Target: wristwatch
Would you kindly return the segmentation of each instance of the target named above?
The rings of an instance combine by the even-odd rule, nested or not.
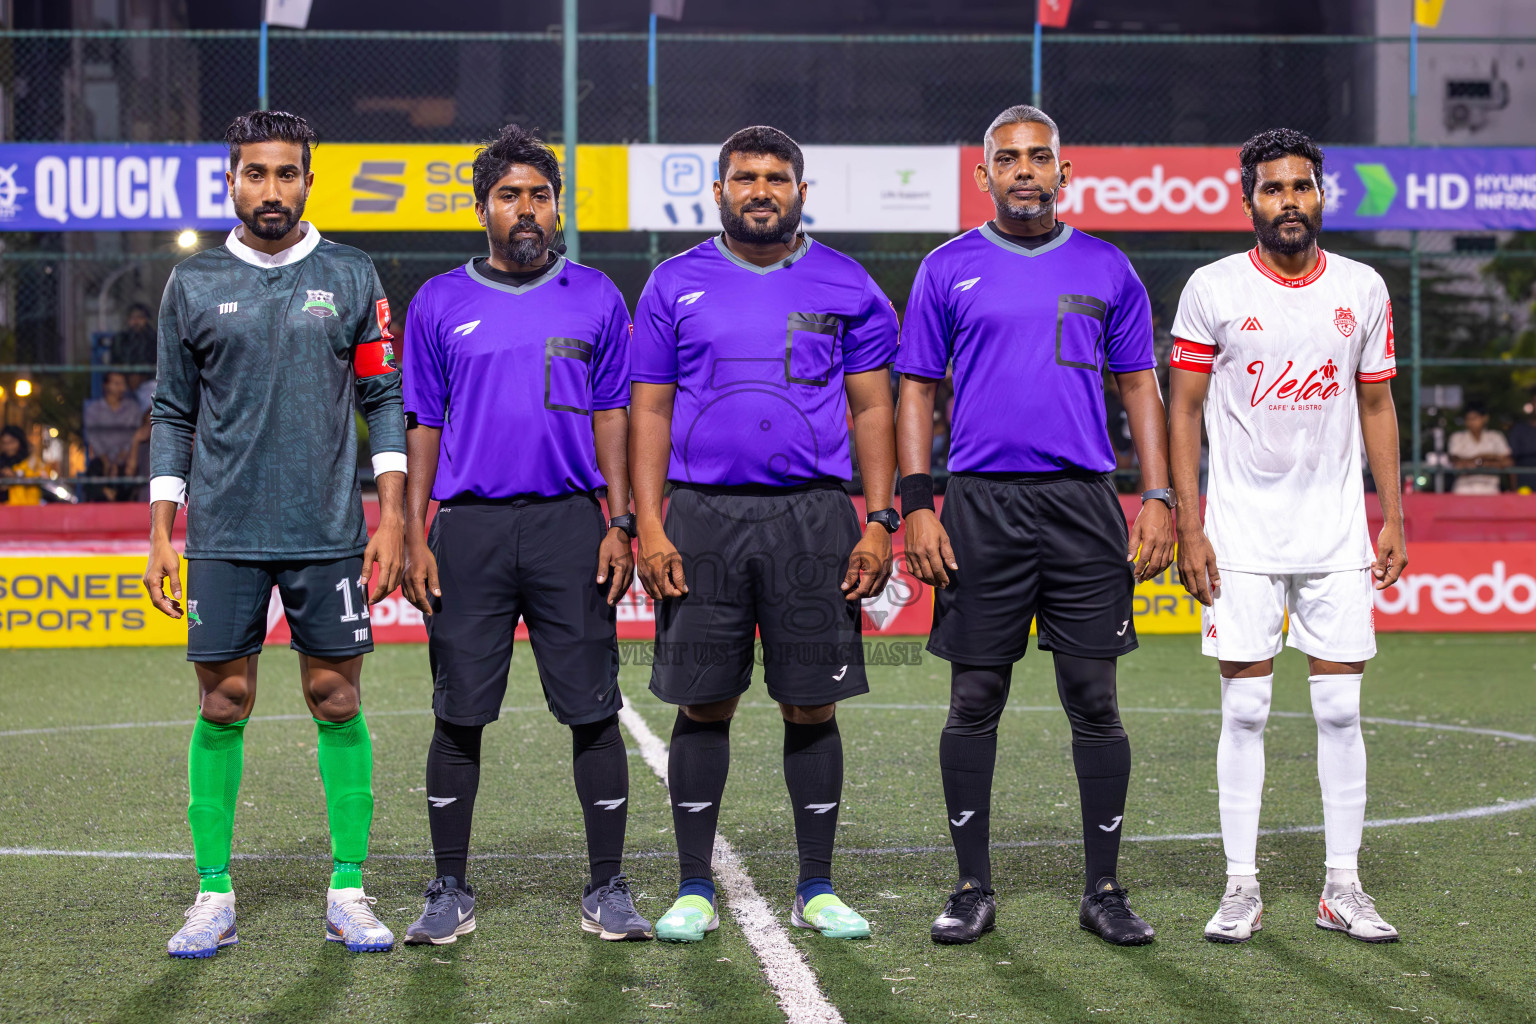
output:
[[[611,517],[609,524],[609,529],[616,528],[623,530],[632,540],[637,536],[636,517],[634,513],[625,513]]]
[[[885,528],[890,533],[894,533],[899,529],[902,517],[893,507],[870,512],[866,516],[866,523],[877,523]]]
[[[1140,495],[1143,503],[1149,500],[1156,500],[1161,501],[1171,510],[1175,509],[1177,504],[1175,490],[1168,488],[1147,490]]]

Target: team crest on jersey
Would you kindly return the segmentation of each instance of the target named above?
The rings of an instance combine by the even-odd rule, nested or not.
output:
[[[1351,309],[1341,307],[1335,309],[1334,323],[1344,337],[1350,337],[1354,331],[1356,326],[1355,317]]]
[[[315,289],[306,290],[307,298],[302,310],[318,317],[324,318],[336,316],[337,312],[334,302],[334,292]]]

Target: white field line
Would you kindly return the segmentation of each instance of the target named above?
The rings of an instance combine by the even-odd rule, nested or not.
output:
[[[1364,827],[1373,829],[1474,819],[1517,812],[1536,807],[1536,797],[1439,813],[1364,821]],[[179,852],[141,851],[108,851],[0,846],[0,856],[38,856],[141,860],[190,860],[190,854]],[[640,754],[665,783],[666,773],[665,746],[627,704],[620,716],[641,747]],[[1361,722],[1491,736],[1536,744],[1536,736],[1487,728],[1364,716]],[[43,734],[90,729],[115,729],[191,725],[190,720],[60,727],[0,732],[0,736]],[[950,845],[916,845],[868,848],[840,848],[842,855],[863,856],[950,853]],[[476,860],[556,860],[585,859],[585,854],[552,853],[476,853]],[[1126,842],[1203,841],[1221,839],[1220,832],[1124,836]],[[1080,845],[1081,840],[1065,838],[992,843],[993,850]],[[935,704],[854,704],[846,707],[876,710],[947,710],[947,706]],[[235,860],[328,860],[329,856],[281,854],[234,854]],[[1219,715],[1218,709],[1183,709],[1133,708],[1121,711],[1131,713]],[[1260,836],[1322,832],[1323,825],[1298,825],[1260,830]],[[725,864],[721,849],[729,850],[729,863],[739,871],[739,858],[724,839],[717,836],[716,861]],[[630,852],[625,853],[627,859],[673,859],[676,854],[670,851]],[[430,860],[429,854],[372,854],[373,860]],[[753,851],[757,857],[795,856],[794,850]],[[283,721],[305,719],[307,715],[262,716],[255,720]],[[430,710],[373,712],[374,716],[428,714]],[[1310,718],[1309,713],[1271,711],[1271,717]],[[502,707],[502,713],[543,711],[543,707]],[[1059,711],[1056,707],[1019,707],[1008,709],[1020,711]],[[746,706],[777,708],[772,703]]]
[[[840,1012],[822,994],[815,974],[757,890],[729,842],[717,830],[713,854],[715,874],[732,914],[761,965],[789,1024],[844,1024]],[[637,744],[646,763],[665,786],[668,778],[667,747],[627,702],[620,710],[620,719]]]
[[[1479,727],[1428,721],[1362,716],[1362,723],[1492,736],[1521,742],[1536,743],[1536,735]],[[62,734],[72,732],[167,727],[191,727],[195,722],[191,719],[42,727],[0,731],[0,738],[17,736]],[[948,711],[948,705],[935,703],[879,703],[852,701],[839,705],[839,711],[877,710]],[[1146,714],[1220,716],[1220,709],[1184,708],[1120,708],[1121,714]],[[367,711],[369,718],[393,716],[421,716],[433,714],[430,708]],[[251,722],[303,721],[311,718],[308,714],[252,716]],[[1008,712],[1029,713],[1059,713],[1060,706],[1028,706],[1014,705],[1006,708]],[[503,706],[500,714],[547,712],[547,707],[542,706]],[[1271,711],[1268,716],[1278,718],[1311,719],[1311,712]],[[743,702],[739,707],[749,709],[778,709],[778,704],[766,702]]]
[[[129,722],[32,728],[0,731],[0,738],[16,736],[45,735],[104,730],[118,730],[139,728],[176,727],[190,728],[194,723],[194,719],[139,722]],[[420,716],[434,714],[431,708],[364,711],[367,718],[403,716]],[[311,720],[312,716],[306,713],[298,714],[263,715],[252,716],[250,721],[254,723],[265,722],[303,721]],[[548,710],[543,706],[505,706],[500,709],[501,714],[522,713]]]

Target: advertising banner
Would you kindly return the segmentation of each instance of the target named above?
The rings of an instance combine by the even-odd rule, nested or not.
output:
[[[323,231],[483,231],[475,217],[472,166],[477,144],[386,144],[334,143],[317,146],[312,157],[316,180],[306,216]],[[582,146],[578,146],[576,199],[579,228],[584,232],[625,231],[629,229],[626,146]],[[563,160],[563,147],[554,146],[555,153]]]
[[[955,154],[954,146],[807,146],[803,148],[808,189],[803,221],[808,231],[853,232],[954,232],[959,216],[959,189],[953,173]],[[713,183],[718,177],[719,144],[693,145],[637,145],[629,147],[629,213],[631,230],[718,230],[719,216],[713,195]]]
[[[1375,621],[1378,632],[1423,631],[1490,632],[1536,630],[1536,543],[1413,543],[1409,545],[1409,568],[1394,587],[1375,594]]]
[[[0,143],[0,231],[180,230],[189,227],[227,229],[236,221],[224,178],[228,161],[227,148],[221,144],[182,145],[31,143]]]
[[[1417,148],[1326,147],[1324,168],[1325,230],[1528,230],[1536,227],[1536,148]],[[1063,220],[1088,231],[1248,231],[1252,223],[1243,215],[1237,152],[1234,147],[1063,147],[1062,157],[1073,164],[1072,178],[1058,201]],[[995,216],[991,198],[974,184],[974,168],[983,158],[982,146],[960,148],[961,228],[969,229]]]
[[[92,554],[0,557],[0,647],[81,647],[179,645],[186,643],[187,621],[167,618],[152,606],[142,583],[146,562],[145,554]],[[180,576],[186,581],[185,561]]]
[[[1324,226],[1340,230],[1414,229],[1421,230],[1530,230],[1536,227],[1536,148],[1365,148],[1333,147],[1325,152],[1325,185],[1329,204]]]
[[[40,553],[34,550],[13,557],[0,552],[0,647],[51,647],[184,645],[188,621],[167,619],[151,606],[141,584],[145,557],[142,553]],[[1536,542],[1487,543],[1418,542],[1411,545],[1409,570],[1395,587],[1375,594],[1375,622],[1379,632],[1495,632],[1536,630]],[[933,592],[905,570],[902,532],[895,536],[896,568],[883,593],[863,603],[865,640],[926,635],[930,624]],[[1172,569],[1136,587],[1133,599],[1134,625],[1139,634],[1197,634],[1200,628],[1200,609]],[[423,617],[398,591],[370,609],[370,623],[376,643],[426,642]],[[648,640],[654,637],[655,609],[637,579],[617,608],[617,628],[620,639]],[[279,596],[274,588],[267,613],[267,643],[286,645],[290,637]],[[518,626],[517,638],[526,639],[526,627]]]
[[[67,231],[208,229],[226,232],[236,221],[227,192],[228,150],[222,143],[196,145],[0,143],[0,231]],[[475,144],[362,144],[332,143],[316,146],[311,156],[315,182],[304,216],[324,231],[482,231],[473,213],[472,166]],[[627,186],[628,163],[625,146],[579,146],[577,164],[577,209],[580,228],[586,231],[628,231]]]

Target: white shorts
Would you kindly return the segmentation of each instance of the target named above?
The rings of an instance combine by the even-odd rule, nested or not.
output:
[[[1224,570],[1211,607],[1202,608],[1202,653],[1225,661],[1256,662],[1274,658],[1282,649],[1282,629],[1289,610],[1289,635],[1285,644],[1315,658],[1344,664],[1368,660],[1376,654],[1373,595],[1374,589],[1370,568],[1323,573],[1267,575]]]

